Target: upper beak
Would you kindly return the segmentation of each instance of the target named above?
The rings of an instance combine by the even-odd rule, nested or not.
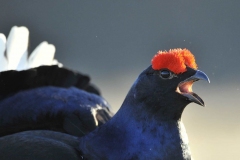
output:
[[[201,80],[205,80],[209,82],[210,84],[210,80],[207,75],[203,72],[199,70],[197,70],[195,74],[189,78],[187,79],[192,79],[196,81]]]
[[[210,80],[207,75],[203,72],[199,70],[197,70],[195,74],[192,76],[179,83],[179,84],[176,91],[187,98],[187,100],[192,101],[190,102],[194,102],[200,105],[205,106],[204,102],[196,93],[192,92],[192,86],[195,81],[201,80],[205,80],[209,82],[210,84]]]

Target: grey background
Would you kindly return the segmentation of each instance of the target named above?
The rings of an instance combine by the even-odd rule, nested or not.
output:
[[[151,0],[147,1],[139,0],[105,1],[89,0],[85,1],[79,0],[59,0],[55,1],[45,0],[0,0],[0,32],[8,35],[10,28],[15,25],[29,27],[31,40],[30,51],[34,49],[39,43],[45,40],[56,46],[56,58],[67,67],[90,75],[93,81],[101,90],[104,97],[110,102],[115,112],[119,108],[129,88],[140,72],[148,66],[154,54],[159,50],[168,50],[172,48],[188,48],[195,55],[200,70],[204,71],[211,80],[211,85],[200,81],[194,85],[194,91],[204,99],[207,107],[203,108],[194,104],[189,105],[184,112],[183,119],[189,136],[192,152],[195,160],[212,160],[239,159],[240,139],[239,117],[240,111],[239,103],[240,93],[240,75],[239,71],[240,49],[240,0],[234,0],[191,0]]]

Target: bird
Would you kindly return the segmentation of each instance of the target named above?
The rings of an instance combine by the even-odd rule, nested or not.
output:
[[[19,71],[11,70],[1,72],[0,77],[0,89],[0,123],[1,131],[6,130],[0,136],[0,156],[2,160],[13,159],[19,160],[24,159],[47,159],[96,160],[192,160],[187,134],[181,117],[184,110],[187,105],[192,102],[204,106],[204,102],[197,94],[192,91],[192,86],[194,82],[201,80],[210,81],[207,75],[198,69],[194,55],[187,49],[176,48],[168,51],[158,51],[153,57],[149,66],[139,74],[126,96],[118,112],[114,114],[110,111],[110,106],[105,99],[101,97],[97,88],[88,81],[84,83],[84,75],[58,65],[47,66],[43,65]],[[70,74],[70,78],[63,77]],[[16,78],[21,80],[18,84]],[[12,83],[14,83],[14,87],[11,88]]]
[[[57,61],[54,57],[54,56],[56,49],[54,45],[49,43],[45,41],[41,42],[33,51],[28,58],[29,31],[27,27],[23,26],[17,27],[19,26],[13,26],[11,29],[7,39],[3,33],[0,33],[0,71],[15,70],[22,70],[37,67],[43,65],[57,65],[62,66],[62,64]]]

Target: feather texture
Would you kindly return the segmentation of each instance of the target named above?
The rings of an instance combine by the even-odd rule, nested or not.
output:
[[[20,70],[24,69],[26,64],[27,58],[28,40],[29,42],[28,36],[29,38],[29,32],[27,28],[25,27],[18,27],[14,26],[11,30],[8,37],[6,46],[7,50],[6,55],[7,55],[8,63],[8,69],[11,70],[15,69],[16,70]]]
[[[26,27],[22,26],[20,27],[14,26],[10,31],[7,40],[4,34],[0,33],[0,71],[13,70],[24,70],[30,68],[32,68],[44,65],[57,65],[62,66],[62,64],[57,61],[54,57],[55,53],[55,46],[45,41],[39,44],[35,49],[30,55],[28,58],[28,56],[29,31]]]
[[[52,65],[54,57],[55,51],[56,50],[54,45],[50,44],[49,44],[45,41],[40,44],[36,48],[32,53],[29,58],[28,63],[28,68],[32,68],[37,67],[43,65]]]

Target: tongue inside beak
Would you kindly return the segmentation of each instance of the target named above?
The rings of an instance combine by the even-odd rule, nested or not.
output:
[[[195,81],[201,80],[205,80],[209,82],[210,84],[210,81],[206,74],[204,72],[197,70],[195,74],[187,79],[179,83],[178,88],[177,86],[176,92],[177,92],[182,95],[186,97],[187,99],[188,100],[197,104],[202,105],[200,106],[205,106],[204,102],[197,94],[192,91],[192,86]]]

